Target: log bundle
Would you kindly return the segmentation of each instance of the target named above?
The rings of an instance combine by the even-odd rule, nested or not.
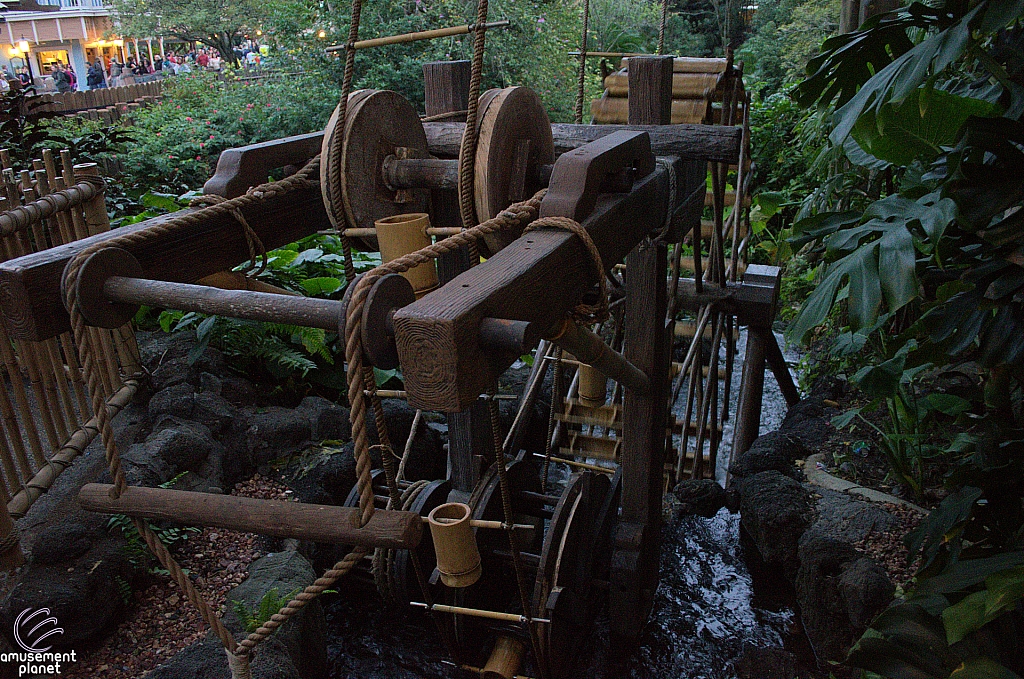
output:
[[[742,101],[742,97],[725,97],[726,90],[731,90],[742,75],[742,69],[733,65],[731,55],[725,58],[706,58],[676,57],[673,64],[672,87],[672,108],[671,123],[676,124],[720,124],[722,117],[722,100]],[[591,113],[595,124],[623,124],[628,122],[628,57],[622,59],[620,69],[607,76],[604,80],[605,91],[601,97],[591,102]],[[738,86],[742,92],[742,80]]]

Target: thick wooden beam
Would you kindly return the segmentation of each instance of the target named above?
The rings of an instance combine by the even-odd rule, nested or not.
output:
[[[278,537],[287,537],[316,542],[409,550],[418,546],[422,535],[422,519],[417,513],[378,510],[364,527],[358,528],[359,508],[353,508],[282,501],[144,487],[130,487],[116,499],[111,497],[112,486],[108,484],[86,484],[79,493],[79,502],[83,509],[94,512],[126,515],[131,517],[171,521],[188,526],[208,526]]]
[[[732,126],[689,124],[663,125],[583,125],[556,123],[551,125],[556,157],[620,130],[635,130],[649,132],[654,155],[675,155],[683,158],[719,162],[737,163],[740,155],[742,128]],[[453,122],[429,122],[424,124],[430,153],[440,157],[457,157],[465,123]]]
[[[205,194],[216,194],[227,198],[231,198],[244,194],[248,188],[266,183],[270,172],[290,165],[297,170],[320,152],[323,133],[319,132],[284,138],[227,150],[221,153],[214,176],[206,182],[203,189]]]
[[[555,328],[597,279],[589,255],[578,237],[561,230],[537,230],[517,240],[485,262],[455,278],[451,283],[395,313],[394,322],[409,402],[414,407],[451,412],[465,409],[518,357],[517,352],[499,351],[482,347],[478,339],[480,321],[489,316],[534,323],[543,328]],[[663,223],[667,198],[667,173],[661,166],[637,182],[631,194],[610,194],[600,197],[592,214],[583,223],[601,255],[606,270],[621,260],[634,245]]]
[[[41,340],[56,336],[69,329],[69,320],[60,291],[61,277],[68,262],[81,251],[96,243],[108,242],[126,233],[135,232],[196,210],[188,209],[8,261],[0,265],[0,303],[9,332],[14,339]],[[193,283],[212,274],[229,269],[247,260],[249,253],[241,226],[232,215],[226,214],[181,228],[175,235],[128,249],[143,266],[144,277],[174,282]],[[246,207],[242,212],[268,251],[330,227],[318,187],[305,188]]]

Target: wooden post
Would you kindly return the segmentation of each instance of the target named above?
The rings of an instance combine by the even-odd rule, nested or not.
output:
[[[630,57],[628,67],[629,114],[628,119],[630,125],[665,125],[671,123],[672,94],[674,56],[646,56],[644,57]]]
[[[494,440],[487,404],[478,400],[464,411],[448,413],[450,474],[453,491],[452,499],[466,501],[479,479],[484,458],[494,459]],[[468,105],[471,64],[468,60],[457,61],[431,62],[423,65],[425,93],[425,111],[428,116],[465,111]],[[432,219],[435,226],[461,226],[457,190],[435,190],[430,193],[433,210]],[[469,250],[465,247],[441,256],[436,262],[439,281],[442,286],[470,267]],[[452,120],[465,121],[465,114]]]
[[[732,458],[736,459],[739,455],[747,451],[759,434],[760,421],[764,383],[764,374],[766,358],[766,348],[763,336],[759,333],[748,330],[739,397],[737,407],[737,419],[734,432]]]
[[[665,321],[667,310],[667,245],[647,239],[626,256],[626,282],[627,294],[624,323],[628,333],[625,344],[625,358],[647,375],[651,390],[645,395],[626,389],[623,407],[623,442],[620,460],[622,479],[621,515],[614,531],[609,593],[611,633],[618,651],[627,652],[635,646],[652,607],[659,576],[662,482],[665,448],[666,392],[670,363],[668,330]],[[632,57],[629,62],[629,124],[669,124],[671,116],[673,56],[658,57]]]
[[[425,93],[425,110],[428,117],[465,111],[468,103],[471,65],[469,61],[430,62],[423,65]],[[461,226],[457,191],[445,190],[431,191],[431,200],[433,208],[432,221],[435,226]],[[468,247],[441,255],[437,262],[438,276],[442,286],[470,266]],[[465,114],[451,120],[465,122]]]

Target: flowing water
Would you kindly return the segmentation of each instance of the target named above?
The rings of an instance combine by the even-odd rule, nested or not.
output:
[[[801,639],[788,593],[776,590],[758,574],[756,551],[751,558],[740,537],[739,517],[724,510],[711,519],[683,516],[666,527],[661,563],[661,579],[651,619],[646,628],[638,652],[623,665],[608,665],[607,623],[599,620],[581,655],[579,677],[686,679],[731,679],[736,676],[731,663],[748,647],[787,647],[800,652]],[[461,676],[449,663],[432,625],[420,615],[406,611],[380,610],[378,601],[368,594],[335,598],[327,607],[331,679],[407,679]],[[767,373],[761,433],[777,429],[787,409],[773,377]],[[737,366],[741,365],[745,334],[740,336]],[[734,401],[739,390],[739,372],[737,368],[732,391]],[[724,479],[725,455],[721,456],[719,479]],[[732,434],[729,422],[724,428],[727,441]]]

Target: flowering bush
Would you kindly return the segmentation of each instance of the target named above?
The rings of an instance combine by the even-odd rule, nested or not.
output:
[[[136,114],[132,127],[135,142],[129,145],[124,154],[124,185],[178,193],[201,186],[213,173],[220,153],[225,149],[322,129],[338,99],[338,89],[313,76],[296,74],[254,82],[222,82],[210,74],[199,73],[168,80],[164,89],[163,102]]]

